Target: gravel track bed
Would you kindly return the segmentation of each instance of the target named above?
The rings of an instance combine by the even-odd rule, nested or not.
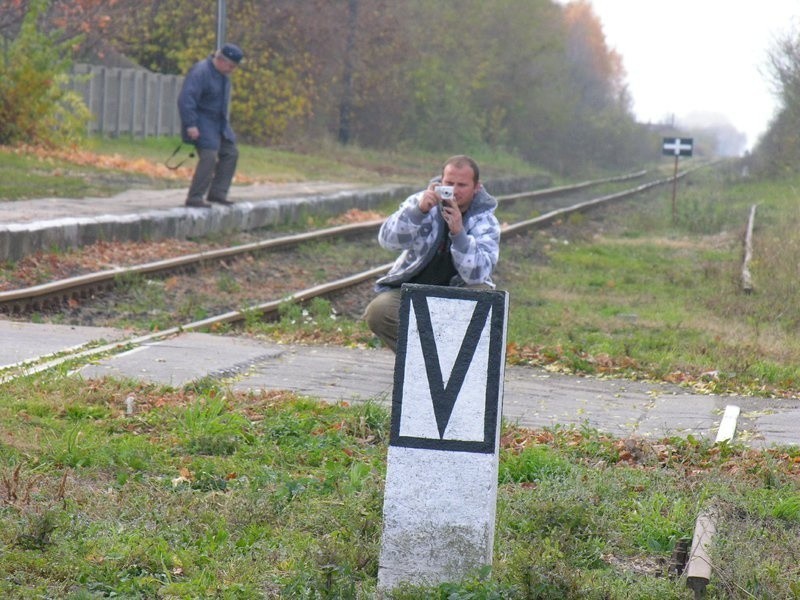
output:
[[[309,243],[297,247],[253,254],[205,265],[185,273],[159,277],[138,278],[109,292],[99,293],[89,298],[71,300],[63,310],[37,315],[39,319],[73,325],[119,327],[141,330],[163,329],[227,312],[279,299],[299,290],[366,270],[390,261],[393,255],[376,250],[374,235],[363,235],[355,238]],[[372,283],[366,283],[358,293],[339,293],[337,312],[358,317],[366,304],[359,297],[371,289]]]
[[[160,330],[234,310],[279,299],[299,290],[357,273],[392,261],[396,254],[378,248],[374,232],[339,240],[331,239],[290,248],[252,254],[202,266],[190,272],[162,277],[139,278],[113,290],[82,299],[73,299],[62,309],[36,315],[34,319],[76,325],[118,327],[140,330]],[[101,242],[74,252],[34,255],[0,270],[0,290],[18,288],[95,271],[133,265],[286,235],[286,232],[242,233],[211,241],[169,240],[158,242]],[[503,240],[503,245],[530,246],[531,253],[525,259],[529,264],[542,258],[535,248],[548,237],[589,237],[603,230],[603,212],[621,210],[620,204],[613,203],[602,211],[593,211],[593,217],[578,228],[567,227],[565,232],[556,222],[546,230],[535,231]],[[359,319],[372,295],[373,281],[368,281],[347,290],[334,293],[329,298],[337,314]],[[509,210],[498,209],[498,217],[504,223],[531,217],[530,210],[543,211],[581,201],[574,197],[525,207],[525,202],[510,203]],[[504,289],[507,283],[524,264],[504,264],[503,249],[495,280],[499,288]],[[377,218],[375,214],[361,215],[360,220]],[[506,252],[509,259],[515,252]]]

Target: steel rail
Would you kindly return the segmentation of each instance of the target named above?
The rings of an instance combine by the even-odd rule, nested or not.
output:
[[[607,183],[611,183],[627,181],[644,177],[649,171],[643,170],[634,173],[602,179],[589,181],[563,186],[552,187],[536,190],[501,196],[497,198],[498,202],[505,201],[511,201],[526,198],[542,198],[572,192]]]
[[[505,227],[502,232],[505,235],[520,233],[524,230],[534,226],[545,224],[555,220],[559,217],[569,214],[582,211],[597,205],[613,200],[625,198],[645,191],[653,187],[671,182],[674,178],[670,177],[646,183],[631,189],[603,196],[573,205],[553,210],[534,218],[516,223]],[[678,174],[678,178],[682,178],[686,173]]]
[[[0,308],[10,306],[43,302],[49,299],[66,297],[84,290],[111,287],[118,278],[170,272],[208,262],[222,260],[245,254],[294,246],[305,242],[366,232],[380,227],[384,219],[377,219],[359,223],[343,225],[225,248],[200,252],[127,267],[120,267],[72,277],[33,286],[0,292]],[[499,196],[498,202],[516,201],[526,198],[541,198],[568,193],[607,183],[621,182],[643,177],[648,171],[644,170],[634,173],[602,179],[591,180],[570,185]]]
[[[31,301],[114,281],[118,277],[149,274],[175,270],[213,260],[221,260],[243,254],[294,246],[304,242],[362,232],[379,227],[383,220],[372,220],[365,222],[345,225],[307,232],[220,249],[200,252],[128,267],[121,267],[54,281],[39,285],[0,292],[0,305],[23,301]]]
[[[263,317],[277,314],[281,306],[288,302],[303,302],[354,286],[379,276],[388,270],[392,263],[388,263],[337,280],[317,285],[292,293],[281,298],[238,310],[228,312],[142,336],[128,338],[100,346],[58,356],[52,354],[24,361],[15,365],[8,365],[3,370],[12,372],[0,376],[0,384],[22,377],[45,371],[71,361],[121,352],[146,343],[171,337],[189,331],[208,329],[216,325],[229,324],[244,320],[250,315],[257,314]],[[535,218],[510,225],[503,229],[503,236],[520,234],[528,228],[546,224],[561,216],[574,212],[578,212],[607,202],[637,194],[658,185],[662,185],[672,181],[671,177],[647,183],[625,191],[600,197],[563,208],[554,210]],[[682,173],[677,176],[683,178],[687,173]]]
[[[282,305],[288,302],[304,302],[313,298],[351,287],[380,275],[388,270],[392,263],[388,263],[359,273],[292,293],[280,299],[267,302],[236,311],[232,311],[145,335],[127,338],[99,346],[85,349],[76,348],[74,352],[61,355],[51,354],[5,366],[3,370],[11,372],[0,376],[0,384],[48,370],[71,361],[121,352],[143,344],[175,336],[187,331],[206,329],[218,325],[237,322],[245,319],[248,314],[259,314],[265,316],[277,313]]]

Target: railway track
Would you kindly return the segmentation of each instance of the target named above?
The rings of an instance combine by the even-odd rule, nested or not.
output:
[[[8,314],[23,314],[65,305],[72,299],[82,300],[114,288],[120,282],[143,276],[160,276],[192,270],[203,264],[234,259],[246,255],[294,247],[303,243],[331,238],[342,238],[377,231],[384,219],[376,219],[363,222],[333,227],[240,245],[197,253],[126,267],[120,267],[49,282],[44,284],[0,292],[0,312]],[[524,200],[535,201],[567,195],[600,185],[626,182],[644,177],[648,172],[641,171],[625,175],[497,197],[501,206]],[[542,215],[541,222],[546,222],[576,209],[567,207],[546,212],[547,218]],[[503,233],[510,234],[521,228],[535,226],[539,221],[535,218],[514,224]],[[664,182],[660,180],[618,193],[620,198],[630,195]],[[607,201],[603,196],[592,201]]]
[[[377,230],[383,219],[379,220],[330,228],[234,247],[188,255],[141,265],[89,274],[22,289],[0,292],[0,307],[8,313],[10,307],[37,307],[48,301],[63,302],[64,298],[114,286],[119,277],[147,274],[161,274],[194,267],[201,263],[235,258],[249,253],[270,251],[320,239],[345,237]],[[388,270],[392,263],[386,263],[349,275],[294,291],[279,298],[200,319],[141,336],[132,336],[121,341],[90,348],[80,348],[62,355],[44,356],[8,366],[0,376],[0,383],[22,376],[40,372],[66,363],[86,361],[95,357],[124,351],[157,340],[168,338],[183,332],[207,330],[223,325],[237,323],[253,315],[269,318],[276,316],[281,306],[287,302],[299,303],[345,290],[374,279]],[[672,182],[672,177],[653,180],[629,188],[548,210],[532,218],[521,220],[503,227],[503,236],[516,235],[538,227],[543,227],[572,213],[583,212],[614,201],[640,194],[652,188]],[[501,205],[522,200],[568,195],[580,190],[603,184],[625,182],[643,177],[644,172],[620,177],[499,197]]]

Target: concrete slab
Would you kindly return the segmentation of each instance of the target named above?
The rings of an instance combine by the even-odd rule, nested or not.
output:
[[[164,190],[154,190],[134,189],[109,197],[63,198],[46,198],[8,202],[0,202],[0,223],[4,224],[33,222],[75,218],[80,216],[95,217],[102,215],[118,215],[168,209],[175,207],[183,207],[188,188],[177,188]],[[284,197],[299,197],[318,194],[330,194],[342,191],[359,189],[360,185],[349,183],[319,182],[297,182],[293,183],[272,183],[243,186],[232,186],[229,197],[234,201],[247,200],[260,200]]]
[[[86,366],[76,372],[85,378],[99,378],[106,377],[129,378],[178,387],[205,377],[219,378],[230,377],[242,372],[254,364],[274,358],[275,349],[247,339],[196,333],[186,333],[179,336],[146,344]]]
[[[533,368],[506,366],[502,417],[523,427],[587,426],[622,437],[641,436],[651,439],[673,434],[714,440],[726,405],[734,404],[742,408],[735,438],[757,447],[800,444],[800,400],[767,399],[754,397],[695,395],[678,386],[660,383],[572,376]],[[387,404],[391,402],[394,372],[394,356],[390,351],[318,346],[281,345],[257,340],[192,333],[188,333],[92,364],[78,371],[84,377],[114,376],[177,386],[208,376],[222,378],[236,390],[286,390],[331,402],[373,400]],[[105,328],[36,324],[0,320],[0,368],[97,341],[112,342],[129,336],[123,331]]]
[[[272,346],[276,352],[271,358],[256,365],[244,376],[233,383],[233,387],[240,390],[261,389],[282,389],[331,402],[369,400],[391,402],[394,371],[394,353],[356,348],[348,349],[328,347]]]
[[[111,342],[122,339],[127,336],[124,331],[110,328],[99,328],[64,325],[36,324],[4,320],[0,320],[0,369],[7,368],[23,361],[79,347],[92,342]]]
[[[708,437],[714,439],[721,417],[725,402],[717,397],[691,395],[684,393],[677,393],[672,395],[659,397],[654,399],[638,424],[637,431],[640,435],[649,436],[673,435],[683,437],[690,435],[697,437]]]
[[[388,185],[367,187],[342,183],[315,182],[307,183],[236,186],[231,191],[232,206],[213,205],[210,209],[188,208],[184,206],[186,190],[134,190],[109,198],[54,198],[0,202],[0,260],[17,260],[41,250],[65,249],[92,244],[101,240],[136,241],[143,239],[158,240],[172,238],[198,237],[235,231],[243,231],[300,220],[303,215],[335,215],[352,208],[366,210],[375,208],[390,200],[399,200],[413,191],[410,186]]]
[[[693,435],[699,438],[714,436],[725,404],[733,400],[728,397],[699,396],[688,394],[682,388],[667,384],[569,376],[525,367],[506,366],[503,416],[505,420],[526,427],[584,426],[596,428],[620,436],[660,437],[670,435]],[[286,346],[281,353],[255,366],[232,385],[239,390],[267,390],[282,389],[332,402],[344,401],[373,400],[387,403],[391,402],[395,356],[389,352],[360,349]]]
[[[800,445],[800,399],[776,399],[738,398],[729,402],[738,405],[741,411],[735,439],[744,440],[756,447],[767,447],[774,444],[781,445]]]

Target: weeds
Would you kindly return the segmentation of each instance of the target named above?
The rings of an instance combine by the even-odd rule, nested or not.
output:
[[[246,327],[249,332],[258,335],[267,335],[292,342],[311,342],[322,339],[332,343],[340,343],[345,345],[360,344],[368,345],[374,338],[363,323],[340,317],[329,300],[317,297],[306,304],[286,301],[279,308],[279,319],[274,322],[261,322],[254,316],[246,315]]]
[[[375,598],[389,412],[382,404],[328,405],[286,394],[235,394],[208,381],[200,388],[176,390],[112,380],[84,382],[64,376],[8,384],[1,394],[0,427],[15,434],[3,438],[0,478],[0,592],[5,597],[202,597]],[[461,582],[397,590],[392,598],[686,598],[685,583],[669,574],[670,557],[678,540],[691,537],[697,513],[713,499],[720,506],[719,537],[713,548],[716,573],[708,598],[793,597],[800,554],[800,515],[798,450],[757,451],[690,438],[618,439],[587,428],[560,428],[532,431],[503,425],[495,551],[491,570],[477,571]],[[136,413],[127,415],[123,407],[128,396],[136,397]]]
[[[9,474],[8,470],[4,470],[2,477],[3,490],[5,496],[3,499],[4,503],[14,505],[20,504],[24,506],[30,504],[31,491],[37,482],[37,477],[30,478],[27,482],[23,482],[21,475],[22,465],[20,462]]]
[[[67,471],[64,471],[61,477],[55,484],[55,491],[49,496],[40,487],[46,478],[41,473],[28,475],[20,462],[14,469],[4,469],[1,479],[4,494],[3,503],[14,511],[7,515],[16,514],[16,519],[9,519],[11,526],[9,532],[12,546],[25,550],[44,551],[52,544],[52,536],[57,528],[60,516],[66,509]]]
[[[249,423],[239,414],[229,411],[224,398],[207,398],[187,407],[179,418],[181,437],[185,450],[190,453],[204,455],[225,455],[233,453],[241,442],[248,438],[247,428]]]
[[[796,304],[785,301],[797,293],[796,265],[800,259],[800,245],[795,234],[798,224],[789,181],[781,186],[765,182],[738,182],[721,179],[710,169],[693,174],[693,185],[680,190],[678,218],[673,223],[662,193],[655,192],[636,200],[636,210],[626,210],[622,204],[604,213],[601,223],[589,221],[578,227],[565,222],[533,240],[512,239],[505,241],[497,279],[510,293],[509,360],[516,363],[546,365],[572,372],[654,378],[693,385],[703,391],[722,393],[733,391],[749,395],[798,394],[800,347],[796,333],[800,317]],[[753,198],[759,198],[753,271],[760,282],[755,294],[742,294],[737,280],[742,251],[740,238]]]

